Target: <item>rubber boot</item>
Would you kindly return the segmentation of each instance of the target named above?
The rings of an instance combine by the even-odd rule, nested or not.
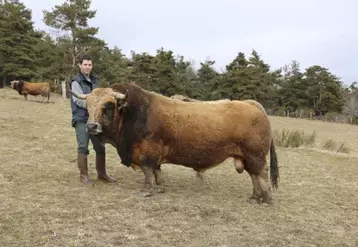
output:
[[[87,156],[86,154],[82,153],[78,153],[77,160],[78,168],[80,172],[80,181],[85,184],[88,185],[88,184],[92,184],[92,182],[89,178],[88,173]]]
[[[105,155],[96,153],[96,168],[98,175],[98,179],[100,179],[109,182],[114,182],[117,180],[107,175],[106,170],[106,162]]]

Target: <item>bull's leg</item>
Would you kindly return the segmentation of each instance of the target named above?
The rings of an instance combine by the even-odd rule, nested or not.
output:
[[[164,189],[162,185],[164,181],[163,176],[163,175],[160,168],[156,168],[158,169],[154,169],[154,174],[156,183],[155,192],[160,193],[164,193]]]
[[[161,169],[159,168],[155,169],[154,168],[154,173],[156,184],[157,185],[162,185],[164,181],[163,175]]]
[[[151,196],[152,194],[153,185],[154,181],[154,177],[153,168],[146,165],[142,165],[142,169],[144,173],[145,178],[144,183],[144,185],[142,189],[140,190],[139,195],[145,197]]]
[[[24,96],[25,100],[27,100],[27,96],[28,96],[25,92]]]
[[[270,188],[268,176],[268,166],[265,164],[262,168],[260,172],[256,177],[261,188],[261,192],[262,202],[270,204],[272,204],[271,188]]]
[[[248,201],[251,203],[260,203],[261,195],[261,190],[260,185],[257,178],[253,173],[249,173],[250,176],[252,180],[253,189],[253,193],[251,197],[250,197]]]
[[[271,190],[268,179],[268,167],[266,163],[266,159],[265,156],[261,156],[256,154],[247,153],[245,157],[245,170],[249,173],[252,180],[253,188],[253,195],[250,199],[251,202],[255,201],[259,202],[262,198],[262,202],[270,204],[272,203]]]

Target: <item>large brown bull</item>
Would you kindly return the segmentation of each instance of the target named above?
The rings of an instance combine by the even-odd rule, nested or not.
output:
[[[160,164],[169,163],[181,165],[192,168],[198,172],[202,172],[218,165],[230,157],[234,158],[237,169],[244,168],[249,174],[252,180],[253,188],[252,201],[271,203],[272,199],[270,185],[268,179],[268,167],[266,161],[266,155],[270,152],[271,181],[273,186],[277,188],[279,175],[276,152],[271,133],[271,126],[267,115],[255,106],[249,103],[241,101],[225,101],[213,103],[201,102],[185,102],[169,98],[159,94],[145,90],[133,83],[115,84],[110,88],[97,88],[90,94],[84,95],[72,94],[81,99],[86,99],[89,118],[86,125],[89,133],[101,135],[104,141],[112,144],[117,150],[123,164],[129,166],[133,164],[140,166],[145,176],[144,188],[140,191],[143,196],[148,196],[152,194],[154,177],[160,192]]]
[[[42,100],[43,102],[46,96],[47,98],[47,103],[49,102],[50,96],[50,88],[49,83],[43,82],[36,82],[38,83],[32,82],[26,82],[22,80],[14,80],[16,81],[11,81],[11,88],[17,91],[18,91],[19,94],[24,96],[25,100],[27,100],[27,96],[30,95],[36,96],[40,95],[43,97]]]

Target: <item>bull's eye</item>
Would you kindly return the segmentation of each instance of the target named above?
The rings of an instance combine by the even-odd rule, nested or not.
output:
[[[105,125],[110,123],[111,120],[112,122],[114,109],[115,106],[113,102],[107,102],[102,105],[102,112],[103,120]]]
[[[104,104],[103,107],[105,109],[114,109],[114,103],[110,102],[108,102]]]

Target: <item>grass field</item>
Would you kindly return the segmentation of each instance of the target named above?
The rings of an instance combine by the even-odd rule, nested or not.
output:
[[[274,129],[300,129],[309,133],[316,129],[318,140],[313,148],[277,148],[281,177],[278,190],[273,191],[274,204],[269,206],[250,204],[246,201],[252,192],[251,180],[246,172],[238,175],[231,160],[205,173],[205,181],[202,185],[195,178],[195,171],[184,167],[167,165],[162,166],[165,177],[165,193],[143,198],[137,195],[144,178],[142,174],[122,165],[113,147],[107,145],[108,173],[118,179],[116,183],[110,184],[96,180],[92,145],[89,160],[90,177],[94,180],[94,186],[86,187],[79,183],[79,174],[76,163],[76,143],[74,131],[70,123],[71,118],[69,101],[53,94],[49,104],[41,104],[41,97],[28,96],[28,101],[11,89],[0,89],[0,246],[6,247],[19,246],[97,246],[146,246],[286,246],[358,246],[358,152],[358,126],[276,117],[270,117]],[[322,145],[329,139],[346,144],[351,152],[344,154],[321,150]]]

